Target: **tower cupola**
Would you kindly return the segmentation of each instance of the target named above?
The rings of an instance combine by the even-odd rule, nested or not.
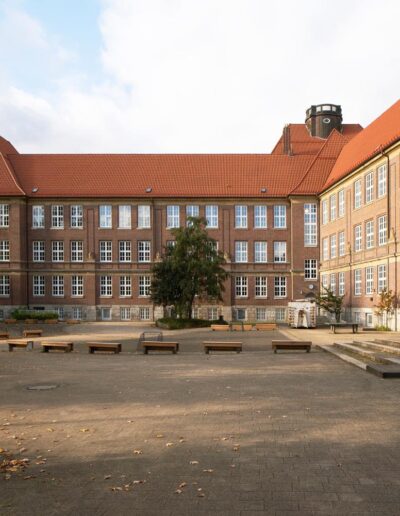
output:
[[[318,105],[312,105],[306,112],[306,118],[305,122],[308,130],[311,136],[326,139],[334,128],[335,129],[340,132],[342,131],[342,111],[340,105],[330,104],[320,104]]]

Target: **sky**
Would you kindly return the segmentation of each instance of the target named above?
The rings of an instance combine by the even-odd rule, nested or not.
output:
[[[0,0],[0,135],[11,141],[21,153],[85,153],[264,153],[272,151],[285,123],[304,123],[305,111],[311,104],[328,103],[341,104],[345,123],[359,123],[366,126],[399,98],[400,86],[400,1],[394,0],[244,0]]]

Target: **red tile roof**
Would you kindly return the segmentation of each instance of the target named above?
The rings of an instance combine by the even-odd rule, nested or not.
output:
[[[29,196],[36,197],[196,197],[261,197],[286,196],[299,182],[306,172],[313,160],[312,156],[298,156],[251,154],[200,154],[190,155],[180,154],[162,155],[158,154],[138,155],[26,155],[18,154],[9,156],[16,176]],[[268,190],[265,194],[261,193],[263,186]],[[148,187],[152,188],[151,193],[145,193]],[[33,188],[38,188],[37,193],[32,193]]]
[[[325,189],[344,177],[364,163],[377,155],[382,151],[400,139],[400,100],[399,100],[357,135],[344,147],[337,160],[324,186]]]
[[[9,154],[17,154],[18,152],[15,148],[9,141],[4,138],[0,136],[0,151],[3,155],[7,156]]]
[[[301,154],[306,155],[316,155],[324,145],[326,141],[325,139],[314,137],[311,136],[305,124],[287,124],[290,132],[290,139],[292,151],[295,156]],[[363,129],[359,124],[343,124],[342,129],[342,135],[348,138],[352,138]],[[283,136],[282,134],[271,154],[283,154]]]
[[[7,158],[0,152],[0,191],[1,195],[8,196],[18,196],[25,195],[24,191],[21,188],[15,176],[12,171],[10,164]]]

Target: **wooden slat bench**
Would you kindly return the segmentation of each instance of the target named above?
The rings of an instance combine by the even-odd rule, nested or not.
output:
[[[87,344],[89,353],[93,354],[96,351],[105,351],[112,352],[116,354],[121,352],[121,344],[119,343],[92,342],[88,342]]]
[[[204,341],[203,343],[205,352],[207,355],[211,351],[235,351],[239,354],[242,350],[242,343],[240,342],[232,342],[224,341],[226,342],[214,341]]]
[[[8,340],[9,338],[9,333],[7,332],[0,332],[0,340]]]
[[[5,319],[4,322],[6,324],[16,324],[18,321],[15,319]]]
[[[142,342],[143,350],[144,354],[148,354],[148,351],[152,350],[165,351],[172,351],[172,353],[176,354],[179,350],[179,343],[177,342],[168,342],[162,341],[164,342],[156,341],[144,341]]]
[[[265,331],[276,330],[277,328],[277,327],[276,323],[256,323],[256,330],[259,331]]]
[[[9,352],[11,352],[16,348],[22,348],[28,350],[32,350],[34,345],[33,341],[31,340],[26,340],[20,339],[22,340],[18,340],[8,341],[8,346]]]
[[[70,352],[73,351],[73,342],[43,342],[41,344],[43,352],[48,352],[52,350],[58,350],[66,352]]]
[[[23,336],[26,337],[41,337],[43,332],[43,330],[41,329],[30,329],[28,330],[24,330],[23,332]]]
[[[230,329],[229,325],[224,325],[212,324],[211,327],[212,331],[230,331]]]
[[[283,350],[305,350],[309,353],[312,345],[312,342],[308,341],[285,341],[281,340],[283,341],[272,341],[272,348],[276,354],[278,349]]]

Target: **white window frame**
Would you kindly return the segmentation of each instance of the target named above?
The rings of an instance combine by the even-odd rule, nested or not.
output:
[[[60,240],[62,241],[52,241],[52,262],[64,262],[64,241]]]
[[[51,208],[51,229],[64,229],[64,206],[62,205],[52,205]]]
[[[105,229],[112,228],[112,205],[100,205],[99,208],[99,228],[101,229]]]
[[[344,189],[341,189],[338,193],[338,217],[340,218],[344,216],[345,212],[345,193]]]
[[[370,249],[375,247],[374,225],[374,220],[370,220],[365,223],[366,241],[366,249]]]
[[[219,222],[218,205],[206,205],[205,208],[205,217],[207,221],[207,228],[211,229],[215,229],[219,227]]]
[[[45,295],[45,276],[41,275],[34,275],[33,278],[33,290],[32,295],[35,297],[44,297]]]
[[[45,241],[33,241],[32,244],[32,261],[35,262],[44,262],[45,260]]]
[[[0,262],[9,262],[10,260],[10,244],[9,240],[0,240]]]
[[[32,227],[33,229],[37,229],[44,228],[45,226],[45,209],[44,205],[33,205],[32,208]]]
[[[105,297],[109,298],[112,297],[112,276],[110,275],[101,275],[100,278],[100,297],[104,298]]]
[[[274,228],[277,229],[286,229],[286,206],[284,205],[274,205]]]
[[[255,205],[254,208],[254,228],[257,229],[263,229],[267,228],[267,206],[265,205]]]
[[[313,247],[317,246],[317,204],[313,203],[304,204],[304,246],[309,247]]]
[[[199,213],[200,213],[198,205],[187,205],[186,208],[186,223],[188,227],[190,225],[190,221],[187,219],[190,217],[199,217]]]
[[[76,229],[82,229],[83,227],[83,206],[81,205],[71,205],[70,208],[70,227]]]
[[[132,227],[132,209],[131,205],[119,205],[118,208],[118,229],[131,229]]]
[[[178,228],[180,227],[180,206],[178,205],[168,205],[167,208],[167,229]]]
[[[387,278],[386,267],[385,263],[380,265],[379,264],[377,268],[378,272],[378,290],[377,288],[378,293],[382,292],[386,287],[387,289]]]
[[[365,294],[368,295],[372,295],[374,287],[374,268],[372,267],[367,267],[365,270]]]
[[[331,273],[330,276],[330,288],[334,295],[336,295],[336,290],[337,286],[336,281],[336,275],[335,273]]]
[[[336,194],[332,194],[330,197],[330,221],[332,221],[336,220],[337,210],[337,198]]]
[[[362,269],[355,269],[354,272],[354,295],[357,296],[361,296],[362,294]]]
[[[359,209],[362,205],[362,181],[363,180],[359,179],[354,182],[354,209]]]
[[[143,229],[150,228],[151,226],[151,209],[150,205],[139,205],[138,208],[138,229]]]
[[[372,171],[365,175],[365,202],[366,204],[372,202],[374,197],[374,174]]]
[[[122,275],[121,277],[120,275],[119,288],[119,297],[123,298],[132,297],[132,280],[131,276],[127,275]]]
[[[378,198],[380,198],[384,197],[387,193],[387,168],[385,164],[381,166],[380,166],[377,171],[378,175]]]
[[[72,314],[72,319],[75,320],[82,320],[83,318],[83,311],[82,307],[73,307]]]
[[[151,276],[149,275],[140,275],[139,278],[139,297],[149,297],[151,292]]]
[[[285,241],[274,241],[274,263],[287,263],[287,242]]]
[[[3,228],[7,228],[9,227],[10,217],[10,206],[7,204],[0,204],[0,227]]]
[[[328,237],[324,237],[322,241],[322,260],[325,261],[329,260],[329,239]]]
[[[267,258],[267,242],[265,241],[255,241],[254,244],[254,262],[257,263],[267,263],[268,259]]]
[[[345,256],[346,252],[345,245],[345,233],[344,231],[340,231],[338,235],[338,239],[339,243],[338,247],[339,251],[339,255],[340,257]]]
[[[52,296],[55,297],[64,297],[64,276],[62,275],[54,275],[56,276],[52,276]]]
[[[147,263],[151,262],[151,241],[147,240],[142,240],[144,241],[138,241],[137,245],[138,255],[138,262],[143,263]]]
[[[258,298],[267,298],[268,294],[267,287],[267,276],[256,276],[255,279],[255,297]]]
[[[386,245],[387,243],[387,216],[385,215],[381,215],[383,216],[378,217],[378,244],[379,246]]]
[[[112,311],[111,307],[101,307],[101,320],[106,321],[111,321],[112,319]]]
[[[248,209],[247,205],[235,205],[235,228],[238,229],[246,229],[248,225]]]
[[[10,287],[10,276],[7,274],[0,274],[0,296],[3,297],[10,297],[11,288]]]
[[[264,307],[257,307],[256,310],[256,320],[259,321],[266,321],[267,319],[267,309]]]
[[[343,272],[339,272],[338,275],[338,294],[339,296],[343,296],[345,293],[345,273]]]
[[[330,237],[330,259],[335,259],[337,256],[337,239],[336,234],[332,234]]]
[[[247,263],[248,261],[248,242],[246,241],[235,241],[235,262],[238,263]]]
[[[100,252],[99,257],[99,261],[103,263],[111,263],[112,261],[112,241],[108,240],[101,240],[103,241],[99,241],[99,250]]]
[[[322,218],[322,224],[324,225],[328,223],[328,200],[326,199],[324,199],[321,204]]]
[[[288,297],[287,296],[287,277],[285,276],[275,276],[274,279],[274,298],[279,299]]]
[[[119,262],[124,263],[130,263],[132,260],[132,254],[131,241],[129,240],[121,240],[123,241],[119,241]]]
[[[143,321],[147,321],[151,320],[151,316],[150,307],[140,307],[139,310],[139,319]]]
[[[74,275],[72,276],[71,277],[71,297],[83,297],[84,293],[84,279],[82,275]]]
[[[83,254],[83,241],[81,240],[72,240],[70,245],[71,251],[71,262],[83,262],[84,255]]]
[[[247,298],[248,296],[248,277],[246,276],[236,276],[235,279],[235,297],[238,298]]]
[[[131,307],[120,307],[120,320],[123,321],[130,321],[131,319]]]
[[[359,224],[355,226],[354,227],[354,252],[358,252],[362,251],[362,226],[363,225]]]
[[[304,279],[307,281],[313,281],[317,280],[318,276],[317,267],[317,260],[315,259],[305,259],[304,262]]]

